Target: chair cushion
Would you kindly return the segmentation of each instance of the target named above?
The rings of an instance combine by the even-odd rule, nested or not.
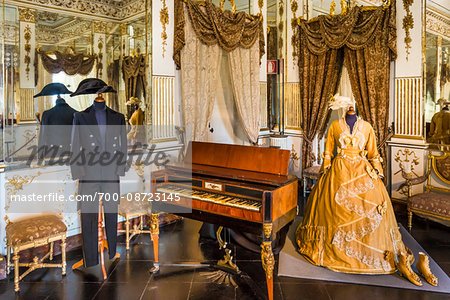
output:
[[[321,166],[311,166],[313,167],[306,168],[302,173],[303,177],[305,177],[313,179],[318,179],[320,176],[320,174],[319,174]]]
[[[120,215],[124,216],[126,214],[150,214],[151,212],[151,206],[149,199],[150,201],[149,196],[143,193],[139,197],[135,197],[135,193],[130,194],[132,195],[123,195],[121,198],[120,204],[118,210]],[[142,201],[137,201],[136,199],[140,199]]]
[[[16,221],[11,223],[6,226],[6,232],[7,236],[8,244],[12,246],[15,246],[28,243],[39,239],[53,236],[67,231],[67,227],[59,217],[55,215],[44,215],[42,216],[32,217]]]
[[[439,193],[433,192],[424,193],[412,196],[409,201],[408,205],[411,209],[415,209],[421,211],[432,213],[437,216],[450,217],[450,194]]]

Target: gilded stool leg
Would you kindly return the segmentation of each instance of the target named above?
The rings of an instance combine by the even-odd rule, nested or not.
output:
[[[412,211],[408,210],[408,229],[410,233],[412,229],[412,219],[413,215]]]
[[[54,242],[51,242],[50,245],[50,255],[49,260],[51,261],[53,260],[54,248]]]
[[[140,224],[139,229],[142,230],[143,230],[143,215],[141,215],[140,218]]]
[[[6,272],[8,274],[10,273],[11,261],[11,248],[8,244],[7,249],[7,256],[6,269],[7,267]]]
[[[130,221],[128,215],[126,215],[126,224],[125,222],[126,228],[126,250],[130,250],[129,249],[130,238],[129,240],[130,233]]]
[[[61,246],[62,264],[62,275],[66,275],[66,235],[64,235],[61,240]]]
[[[18,292],[19,290],[19,257],[18,252],[15,248],[13,257],[14,263],[14,277],[15,291]]]

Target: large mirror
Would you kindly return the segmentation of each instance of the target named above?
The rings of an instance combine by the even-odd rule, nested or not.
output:
[[[424,76],[425,78],[425,107],[426,137],[428,142],[432,144],[450,144],[450,38],[432,32],[426,31],[426,60]]]
[[[144,9],[131,16],[127,16],[122,20],[107,21],[64,11],[24,8],[13,5],[5,5],[2,30],[5,37],[1,44],[2,64],[2,76],[0,82],[0,161],[11,163],[21,163],[29,157],[29,146],[37,145],[40,118],[43,112],[53,107],[56,102],[56,96],[48,96],[33,98],[45,85],[56,82],[63,83],[71,91],[75,91],[79,83],[84,79],[93,77],[100,78],[117,90],[117,94],[105,94],[106,104],[112,109],[124,114],[128,122],[132,114],[140,107],[144,112],[143,124],[151,124],[151,1],[142,0]],[[74,110],[81,111],[92,105],[95,95],[83,95],[75,97],[61,95]],[[82,62],[75,66],[67,62],[75,57],[83,57]]]

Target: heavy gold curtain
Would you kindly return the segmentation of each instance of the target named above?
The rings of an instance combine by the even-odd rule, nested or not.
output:
[[[142,89],[142,94],[145,100],[146,94],[146,56],[141,54],[137,56],[128,56],[123,58],[122,67],[123,78],[125,83],[126,97],[128,100],[132,97],[136,96],[138,84],[140,84]]]
[[[75,54],[69,53],[64,53],[57,51],[53,51],[47,52],[39,50],[38,49],[38,53],[41,59],[43,65],[45,69],[50,73],[58,73],[64,71],[68,75],[74,75],[76,74],[85,75],[89,74],[92,70],[94,66],[96,59],[96,55]],[[49,55],[54,55],[55,57],[54,59]]]
[[[204,10],[201,5],[191,0],[175,0],[175,22],[174,45],[174,53],[173,57],[178,69],[181,68],[181,51],[185,44],[185,28],[186,22],[184,12],[184,7],[186,7],[188,16],[194,30],[198,39],[205,44],[210,46],[217,44],[226,51],[229,52],[239,47],[247,49],[251,48],[259,38],[259,48],[260,58],[265,54],[265,41],[262,20],[256,16],[251,16],[243,12],[234,13],[228,10],[222,10],[209,1],[204,2]]]
[[[308,167],[312,165],[314,157],[311,153],[311,142],[319,132],[323,131],[328,108],[328,101],[331,95],[335,92],[338,73],[343,64],[340,58],[344,53],[344,60],[348,69],[353,93],[360,113],[363,119],[369,122],[374,128],[378,143],[385,141],[388,128],[390,63],[396,56],[395,2],[391,2],[389,7],[373,7],[369,8],[355,7],[346,14],[332,17],[324,15],[310,21],[301,20],[299,24],[299,67],[301,89],[300,98],[303,111],[302,122],[305,137],[304,144],[303,167]],[[386,159],[386,149],[383,144],[380,153]],[[333,61],[335,68],[333,72],[332,68]],[[321,117],[323,121],[316,119]]]

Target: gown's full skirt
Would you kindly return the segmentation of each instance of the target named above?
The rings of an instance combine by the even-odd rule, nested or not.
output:
[[[299,250],[312,264],[323,266],[335,271],[350,273],[373,274],[385,274],[395,272],[395,257],[406,250],[402,241],[389,196],[381,179],[377,176],[368,160],[364,159],[349,160],[344,156],[337,156],[332,162],[330,169],[317,181],[308,199],[305,211],[305,216],[296,233]]]

